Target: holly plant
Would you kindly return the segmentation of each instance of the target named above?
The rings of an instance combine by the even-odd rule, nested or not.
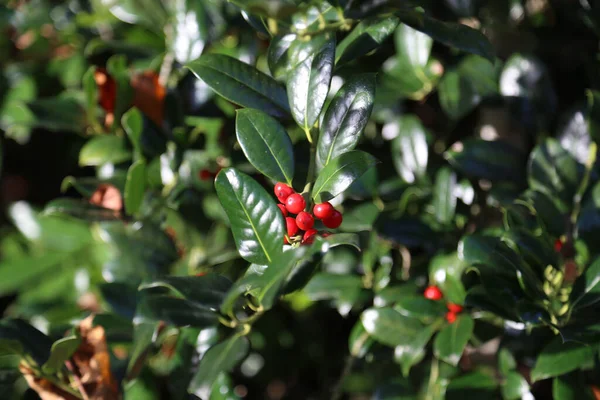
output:
[[[0,399],[84,400],[389,399],[540,399],[600,399],[600,171],[597,148],[600,138],[600,13],[593,1],[442,0],[129,0],[7,1],[0,9],[0,121],[2,163],[0,261]]]

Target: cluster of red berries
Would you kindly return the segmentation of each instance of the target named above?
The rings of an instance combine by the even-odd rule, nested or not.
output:
[[[457,304],[451,303],[447,303],[448,312],[446,314],[446,320],[450,323],[454,323],[456,320],[459,313],[463,311],[463,307]],[[424,298],[431,300],[438,301],[442,299],[443,295],[440,289],[436,286],[428,286],[424,292]]]
[[[284,240],[284,244],[290,244],[290,241],[301,241],[302,244],[309,244],[313,243],[315,235],[319,232],[314,228],[315,218],[321,220],[324,226],[331,229],[336,229],[341,225],[343,217],[341,213],[337,210],[328,202],[316,204],[313,208],[313,213],[306,212],[306,202],[303,196],[295,192],[293,188],[281,182],[275,185],[274,191],[275,195],[281,204],[277,204],[285,219],[286,225],[286,233]],[[321,236],[328,236],[328,233],[324,232]],[[300,235],[302,238],[292,239]],[[295,219],[292,215],[296,215]],[[304,234],[300,233],[304,230]]]

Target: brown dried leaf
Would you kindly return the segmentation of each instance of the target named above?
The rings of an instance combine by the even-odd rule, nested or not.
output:
[[[42,400],[79,400],[77,397],[65,391],[46,379],[35,376],[34,372],[26,365],[22,363],[19,368],[21,372],[24,376],[30,388],[37,392],[37,393]]]

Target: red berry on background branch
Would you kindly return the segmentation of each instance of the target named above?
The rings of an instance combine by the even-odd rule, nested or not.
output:
[[[463,311],[463,307],[460,305],[458,305],[453,303],[449,303],[448,302],[447,307],[450,312],[458,314],[459,313]]]
[[[449,311],[450,312],[446,313],[446,320],[451,324],[455,322],[457,318],[457,317],[456,313]]]
[[[563,247],[563,243],[564,244],[561,239],[556,239],[556,240],[554,244],[554,248],[555,252],[560,253]]]
[[[293,189],[289,186],[283,183],[280,182],[275,185],[274,189],[274,193],[275,195],[281,203],[285,203],[286,199],[291,195],[295,193]]]
[[[304,210],[306,206],[306,202],[303,196],[299,194],[296,193],[289,195],[285,201],[286,207],[289,212],[293,214],[297,214]]]
[[[424,296],[426,299],[438,301],[438,300],[442,299],[443,295],[440,289],[436,286],[429,286],[425,289],[424,294]]]
[[[341,224],[343,219],[342,214],[338,211],[334,209],[333,211],[327,218],[323,219],[323,224],[328,228],[333,229],[338,228]]]
[[[282,213],[283,216],[286,217],[287,217],[288,213],[287,210],[284,205],[280,204],[277,204],[278,207]]]
[[[296,222],[299,228],[306,231],[314,227],[314,218],[308,212],[302,211],[297,215],[296,220]]]
[[[304,234],[302,242],[304,244],[312,244],[314,241],[316,234],[318,233],[316,229],[308,229]]]
[[[335,211],[333,206],[328,202],[323,202],[325,203],[316,204],[313,209],[313,213],[316,219],[325,219],[329,217]]]
[[[213,178],[213,173],[207,169],[202,169],[199,173],[199,178],[204,181],[209,180],[212,178]]]

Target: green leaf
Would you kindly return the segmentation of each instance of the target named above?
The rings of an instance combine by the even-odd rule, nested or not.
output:
[[[391,148],[392,156],[396,170],[401,177],[408,183],[413,183],[425,175],[428,162],[428,147],[425,129],[419,119],[413,115],[407,115],[400,118],[398,122],[399,135],[392,141]]]
[[[226,99],[242,106],[256,108],[276,117],[286,117],[290,112],[286,93],[284,89],[272,78],[249,65],[230,57],[219,54],[206,54],[187,65],[197,77],[201,79],[216,92]]]
[[[404,10],[398,14],[401,21],[407,25],[430,36],[435,40],[440,42],[448,46],[457,48],[457,49],[484,57],[494,63],[495,58],[495,52],[490,42],[481,32],[462,24],[452,23],[440,21],[430,17],[417,11],[409,10]]]
[[[408,294],[410,295],[405,295],[398,298],[395,303],[394,309],[405,316],[418,319],[424,323],[430,323],[444,316],[447,310],[443,302],[437,302],[426,299],[420,294]]]
[[[446,299],[451,302],[459,305],[463,304],[466,296],[466,292],[461,280],[464,269],[468,265],[459,259],[456,253],[445,255],[438,255],[433,258],[429,265],[429,281],[435,283],[442,291]]]
[[[434,183],[432,204],[435,216],[438,222],[444,225],[450,225],[454,218],[456,210],[457,200],[456,192],[457,188],[457,176],[450,168],[444,167],[437,172]]]
[[[370,168],[377,164],[377,160],[369,154],[358,150],[354,150],[349,152],[342,154],[328,163],[319,174],[314,184],[312,193],[312,197],[315,201],[320,202],[328,201],[341,193],[349,187],[352,183],[366,172]]]
[[[589,90],[586,92],[587,98],[587,104],[589,112],[587,123],[589,133],[594,141],[597,143],[600,143],[600,92],[595,90]]]
[[[141,145],[142,134],[144,126],[143,116],[141,112],[136,108],[132,108],[123,114],[122,121],[122,125],[130,140],[137,154],[141,154],[142,144]]]
[[[117,164],[129,160],[131,157],[131,151],[127,148],[125,138],[119,136],[107,135],[96,136],[89,140],[81,149],[79,155],[79,164],[82,166],[100,166],[107,163]]]
[[[365,356],[373,343],[373,340],[365,329],[360,320],[359,319],[354,326],[349,336],[348,342],[350,354],[354,357],[361,358]]]
[[[11,353],[26,354],[30,355],[38,365],[44,365],[49,358],[52,344],[50,338],[23,320],[17,319],[9,319],[7,318],[0,321],[0,349]]]
[[[213,400],[242,400],[235,393],[234,383],[230,377],[225,373],[221,373],[214,382],[211,393],[209,398]]]
[[[452,149],[444,154],[450,163],[466,175],[472,178],[479,179],[486,179],[492,181],[503,181],[522,182],[526,163],[526,155],[518,149],[507,143],[499,140],[495,141],[490,141],[470,139],[462,143],[453,145]]]
[[[184,64],[199,57],[201,54],[208,36],[208,21],[203,3],[199,0],[175,0],[171,4],[165,3],[171,6],[174,19],[172,26],[173,29],[172,34],[167,36],[168,46],[173,53],[177,61]]]
[[[297,123],[306,130],[310,129],[316,122],[326,101],[333,70],[335,50],[335,36],[332,35],[328,37],[323,36],[310,39],[318,43],[314,52],[309,53],[305,59],[296,65],[289,75],[287,81],[287,89],[289,104],[291,108],[292,115]]]
[[[433,334],[437,329],[437,327],[430,325],[425,327],[419,334],[413,337],[407,337],[404,344],[396,346],[394,350],[394,358],[396,362],[400,364],[403,376],[408,377],[411,367],[422,361],[426,354],[426,346]]]
[[[434,352],[437,357],[446,362],[454,366],[458,365],[461,356],[473,332],[474,322],[470,316],[462,314],[458,317],[454,323],[449,324],[440,331],[436,337],[434,343]]]
[[[150,347],[153,342],[156,332],[158,328],[159,322],[143,322],[141,323],[137,323],[134,328],[134,338],[130,353],[129,361],[127,367],[128,374],[130,374],[143,360],[148,348]]]
[[[409,65],[413,68],[422,70],[427,66],[430,56],[433,40],[427,35],[412,28],[405,24],[400,24],[395,31],[394,38],[396,50],[396,57],[403,65]]]
[[[220,171],[215,181],[215,187],[220,201],[229,219],[236,245],[243,259],[259,264],[267,264],[278,258],[282,253],[284,233],[284,224],[281,212],[272,198],[258,183],[248,176],[232,168],[227,168]]]
[[[344,38],[339,44],[336,50],[336,65],[338,66],[353,60],[370,52],[378,48],[383,42],[387,38],[393,33],[399,22],[398,18],[393,16],[383,18],[379,17],[375,17],[361,21],[352,31],[349,35]]]
[[[364,311],[361,316],[361,320],[366,331],[378,341],[390,346],[399,346],[403,345],[412,338],[422,334],[424,325],[416,319],[405,316],[391,308],[371,308]]]
[[[142,285],[139,290],[160,287],[164,287],[180,295],[205,307],[213,309],[219,309],[224,299],[227,292],[231,287],[231,283],[226,277],[211,273],[203,276],[184,276],[186,277],[172,276],[164,277]]]
[[[246,157],[257,170],[276,182],[286,182],[291,186],[294,174],[294,155],[292,143],[286,131],[278,121],[261,111],[253,109],[243,109],[237,111],[236,122],[236,133],[238,141]]]
[[[89,202],[71,198],[58,198],[47,203],[42,214],[48,216],[68,216],[87,221],[112,221],[118,219],[119,213],[115,211],[94,205],[90,204]]]
[[[317,146],[316,159],[318,170],[321,170],[335,158],[355,148],[371,114],[375,97],[375,76],[371,74],[354,75],[336,94],[327,109],[322,122]]]
[[[271,39],[267,55],[267,60],[269,67],[269,69],[273,77],[278,80],[287,80],[287,76],[291,71],[295,64],[292,59],[292,45],[297,43],[296,35],[294,34],[277,35]]]
[[[453,119],[457,120],[463,117],[472,111],[484,98],[497,94],[499,90],[497,82],[498,78],[497,70],[494,65],[487,60],[477,56],[467,56],[459,65],[456,69],[446,72],[440,82],[438,87],[440,100],[440,104],[445,113]]]
[[[188,387],[188,391],[194,393],[204,389],[210,389],[220,373],[230,371],[245,357],[248,351],[249,345],[247,338],[239,335],[235,335],[212,347],[206,352],[200,361],[199,367]]]
[[[476,400],[497,398],[496,392],[498,384],[497,379],[492,373],[482,370],[480,371],[472,372],[453,378],[447,387],[445,399],[452,400]]]
[[[63,252],[50,252],[32,256],[28,256],[16,259],[6,260],[0,263],[0,295],[7,295],[17,291],[28,285],[29,285],[40,279],[41,276],[62,263],[67,261],[70,255]]]
[[[583,171],[583,166],[576,161],[570,153],[569,153],[554,139],[549,138],[543,143],[535,148],[531,153],[528,168],[528,179],[530,188],[550,195],[568,205],[572,204],[573,198],[579,186]]]
[[[591,265],[587,267],[585,271],[581,276],[577,278],[570,296],[570,307],[574,309],[580,309],[595,304],[600,301],[600,258],[597,258]]]
[[[136,214],[139,210],[143,202],[144,194],[146,183],[146,163],[142,160],[138,160],[130,166],[127,173],[127,177],[125,185],[124,196],[125,210],[130,215]]]
[[[519,400],[531,396],[528,383],[524,377],[520,373],[512,371],[505,375],[503,385],[502,383],[501,389],[504,400]]]
[[[561,337],[557,336],[539,353],[536,363],[531,372],[531,378],[533,382],[561,375],[569,372],[592,364],[596,351],[595,347],[573,342],[562,343]]]
[[[589,385],[586,384],[583,374],[579,371],[575,371],[575,372],[557,377],[553,381],[552,390],[553,398],[556,400],[593,400],[595,397]]]
[[[304,289],[304,291],[310,299],[315,301],[329,299],[333,299],[352,304],[358,299],[363,287],[361,278],[355,275],[346,275],[327,273],[322,272],[315,275],[308,283]]]
[[[64,365],[65,361],[69,359],[77,349],[79,346],[81,341],[80,337],[74,336],[70,336],[58,340],[53,343],[48,361],[41,367],[45,373],[52,374],[61,370]]]
[[[155,321],[164,321],[169,324],[177,326],[190,326],[200,328],[205,328],[218,324],[218,315],[209,308],[188,300],[164,295],[145,295],[143,298],[143,306],[139,316],[144,322]]]

